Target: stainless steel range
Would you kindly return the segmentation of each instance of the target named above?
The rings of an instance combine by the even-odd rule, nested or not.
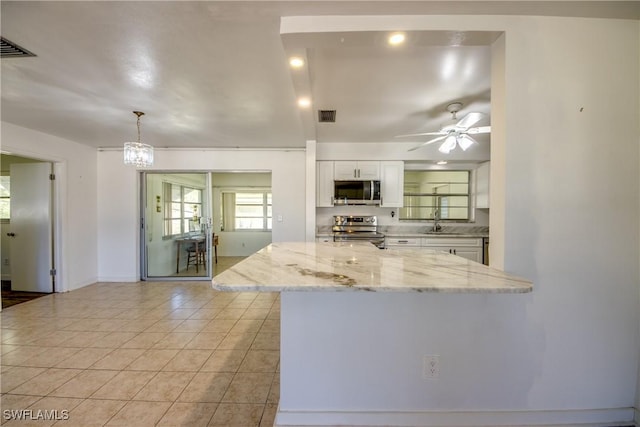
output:
[[[384,248],[384,234],[378,232],[377,225],[377,216],[334,216],[334,224],[332,228],[334,241],[368,241],[380,248]]]

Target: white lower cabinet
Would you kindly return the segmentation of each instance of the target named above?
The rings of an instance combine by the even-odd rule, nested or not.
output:
[[[448,252],[479,263],[482,263],[482,252],[480,248],[458,247],[452,247],[446,246],[440,247],[434,246],[428,248],[434,250]]]
[[[425,237],[421,238],[411,237],[407,238],[395,237],[387,237],[385,240],[385,247],[397,249],[403,247],[417,248],[421,247],[427,249],[448,252],[479,263],[483,263],[483,253],[482,238],[446,237]]]
[[[395,248],[400,247],[421,247],[421,238],[385,238],[385,247],[391,247]]]
[[[422,239],[422,246],[432,249],[451,253],[479,263],[482,263],[483,252],[482,239],[480,238],[445,237],[426,237]]]

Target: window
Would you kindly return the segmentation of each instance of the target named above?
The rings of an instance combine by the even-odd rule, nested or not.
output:
[[[0,219],[10,219],[10,176],[0,176]]]
[[[222,191],[222,231],[245,230],[255,230],[266,231],[272,229],[272,195],[269,190],[259,191],[253,190]]]
[[[437,213],[441,220],[469,221],[470,217],[470,171],[416,171],[406,170],[404,177],[404,207],[400,209],[400,220],[432,220]]]
[[[164,204],[164,230],[163,235],[166,237],[183,234],[192,231],[199,231],[199,221],[202,214],[202,189],[193,188],[176,184],[163,182]]]

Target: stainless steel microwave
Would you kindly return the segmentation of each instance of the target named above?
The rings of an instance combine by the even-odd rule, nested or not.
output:
[[[358,181],[334,181],[334,205],[380,205],[380,181],[376,180],[360,180]]]

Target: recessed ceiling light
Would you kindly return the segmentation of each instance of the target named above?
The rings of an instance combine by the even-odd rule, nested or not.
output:
[[[302,58],[298,57],[291,57],[289,61],[290,66],[293,68],[299,68],[303,67],[305,62],[304,61]]]
[[[309,98],[305,97],[302,97],[298,99],[298,106],[304,108],[306,108],[310,106],[311,105],[311,101]]]
[[[439,165],[444,165],[448,163],[448,162],[444,160],[439,160],[441,161],[437,161],[436,164]]]
[[[388,43],[391,45],[397,45],[402,44],[405,40],[405,34],[403,33],[395,33],[390,35],[388,39]]]

